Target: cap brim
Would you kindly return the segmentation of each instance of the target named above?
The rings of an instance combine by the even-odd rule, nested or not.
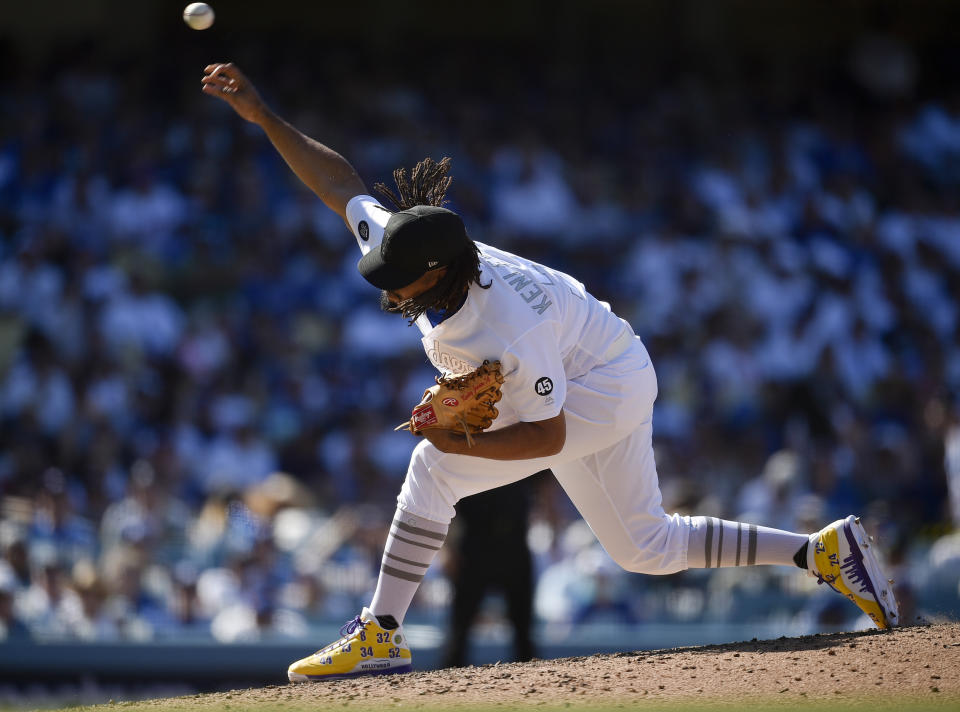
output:
[[[399,268],[395,265],[388,264],[383,260],[380,249],[374,248],[359,260],[357,268],[361,275],[372,285],[382,290],[395,290],[413,283],[422,276],[422,272],[413,273]]]

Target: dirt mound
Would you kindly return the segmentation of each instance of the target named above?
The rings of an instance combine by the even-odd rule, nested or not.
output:
[[[280,704],[294,708],[323,702],[323,707],[381,708],[397,705],[437,706],[496,705],[582,705],[627,704],[653,700],[691,699],[704,701],[766,699],[910,698],[940,702],[960,700],[960,624],[903,627],[887,632],[877,631],[831,634],[707,646],[451,669],[367,679],[361,684],[354,680],[279,686],[141,703],[145,708],[182,708],[187,698],[191,708],[256,708]]]

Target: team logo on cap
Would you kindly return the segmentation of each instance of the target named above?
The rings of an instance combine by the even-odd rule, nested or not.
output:
[[[548,396],[553,390],[553,385],[552,380],[548,377],[542,377],[535,382],[535,389],[536,393],[541,396]]]
[[[358,225],[358,231],[360,238],[364,241],[369,241],[369,224],[365,221],[360,221]]]

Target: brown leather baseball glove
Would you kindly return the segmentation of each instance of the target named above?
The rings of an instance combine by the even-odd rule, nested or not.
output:
[[[504,382],[499,361],[485,362],[471,373],[453,377],[437,377],[437,385],[426,390],[420,403],[414,408],[410,419],[394,430],[408,429],[415,434],[429,428],[447,429],[466,434],[468,446],[474,445],[471,434],[483,431],[490,426],[499,413],[494,404],[502,398],[500,386]]]

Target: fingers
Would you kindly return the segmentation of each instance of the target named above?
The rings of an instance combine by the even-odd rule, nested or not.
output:
[[[240,82],[236,78],[231,78],[223,74],[210,74],[202,78],[203,90],[207,93],[235,93],[240,90],[241,86]]]
[[[213,85],[223,87],[236,85],[236,81],[225,76],[213,75],[208,75],[201,78],[201,83],[207,85]]]
[[[231,63],[216,63],[207,65],[203,70],[207,74],[225,72],[232,75],[239,74],[239,70]]]
[[[204,93],[228,100],[242,89],[244,77],[231,63],[206,65],[205,74],[201,79],[202,89]]]
[[[207,65],[204,69],[204,74],[201,80],[201,89],[203,93],[218,97],[226,102],[241,118],[254,123],[259,123],[265,115],[265,107],[256,89],[240,70],[231,63],[218,63]]]
[[[207,93],[235,93],[241,89],[245,82],[245,76],[231,63],[218,63],[207,65],[204,69],[204,75],[200,81],[205,85],[204,90]],[[206,90],[206,85],[212,85],[217,87],[219,90],[215,92]]]

